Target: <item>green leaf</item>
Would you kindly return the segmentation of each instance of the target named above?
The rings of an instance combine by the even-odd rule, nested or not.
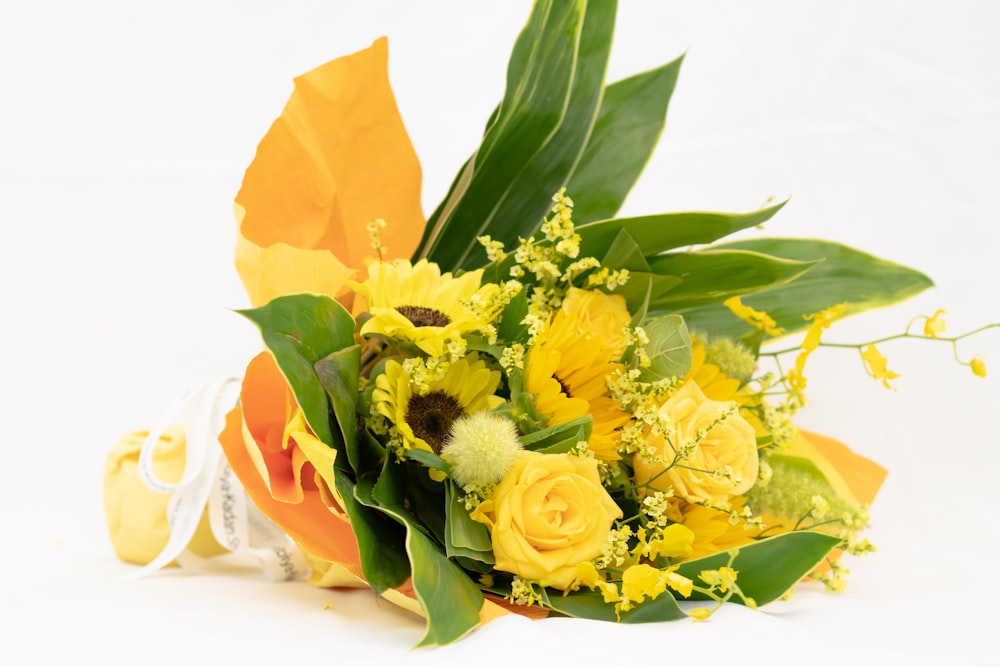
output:
[[[449,474],[452,467],[439,456],[429,451],[418,448],[412,448],[406,453],[406,458],[413,460],[420,463],[425,467],[440,470]]]
[[[768,313],[787,334],[805,329],[810,324],[803,317],[841,303],[847,303],[845,314],[853,314],[903,301],[934,285],[933,281],[920,272],[835,242],[809,239],[767,238],[719,244],[720,249],[758,252],[798,261],[819,262],[807,273],[794,281],[742,298],[745,304]],[[736,338],[747,332],[750,327],[720,304],[686,309],[682,312],[691,328]]]
[[[613,603],[606,603],[599,592],[581,590],[564,596],[555,592],[546,590],[543,595],[543,605],[561,614],[572,617],[615,622],[619,620],[615,613]],[[621,613],[620,623],[637,623],[671,621],[687,617],[669,592],[664,592],[653,600],[646,600],[629,611]]]
[[[723,301],[733,296],[740,296],[787,283],[799,277],[814,265],[816,261],[797,261],[746,250],[716,249],[662,255],[650,261],[653,272],[682,277],[683,281],[650,304],[650,312],[682,311],[704,305]]]
[[[528,312],[528,304],[527,293],[525,289],[521,289],[506,306],[502,312],[498,332],[498,338],[508,343],[518,342],[522,343],[526,342],[529,328],[523,321]]]
[[[681,378],[691,369],[692,355],[690,336],[682,316],[676,315],[665,315],[648,320],[642,325],[649,339],[646,350],[652,365],[641,370],[640,381],[649,382],[676,377]]]
[[[423,238],[413,257],[426,257],[450,271],[485,264],[476,239],[485,233],[511,247],[519,237],[529,238],[536,232],[551,205],[551,196],[567,183],[582,153],[596,119],[613,32],[616,3],[612,0],[572,1],[538,0],[510,55],[505,96],[475,155],[467,163],[449,194],[428,221]]]
[[[579,224],[612,217],[619,209],[647,163],[662,133],[668,105],[674,90],[683,57],[662,66],[606,86],[596,122],[583,154],[567,187],[567,191],[574,201],[574,220]]]
[[[401,503],[402,466],[389,463],[376,484],[372,485],[369,478],[360,480],[354,492],[359,501],[371,507],[377,507],[405,532],[405,551],[410,567],[411,582],[417,599],[427,618],[427,630],[418,646],[448,644],[462,637],[480,624],[479,611],[483,603],[483,597],[479,588],[461,568],[447,558],[439,546]]]
[[[642,249],[648,258],[669,250],[699,244],[711,243],[737,231],[762,224],[768,220],[784,206],[783,202],[774,206],[743,214],[708,212],[690,212],[668,213],[639,217],[602,220],[578,226],[576,230],[581,236],[580,256],[600,256],[621,230],[627,231]]]
[[[410,577],[410,566],[404,548],[405,533],[396,522],[390,521],[376,509],[377,502],[362,502],[356,492],[356,486],[349,476],[341,470],[335,468],[335,484],[344,501],[344,508],[348,515],[352,529],[357,539],[362,571],[368,584],[379,594],[388,589],[400,586]]]
[[[650,267],[646,260],[644,250],[626,229],[620,229],[601,259],[601,263],[603,267],[614,270],[621,269],[626,269],[632,272],[650,272]]]
[[[623,285],[618,287],[613,293],[625,297],[629,311],[633,314],[633,324],[639,324],[645,318],[650,305],[660,299],[669,291],[681,283],[682,279],[676,276],[664,275],[658,275],[647,271],[630,273],[628,281]]]
[[[592,420],[591,415],[585,415],[568,422],[536,431],[519,437],[520,441],[525,449],[545,453],[563,453],[569,451],[579,442],[588,440],[591,432]]]
[[[413,566],[412,579],[415,594],[427,618],[427,631],[417,646],[443,645],[458,640],[480,624],[479,612],[484,602],[483,594],[478,587],[462,569],[448,559],[428,537],[408,525],[406,548]],[[405,522],[405,518],[397,515],[397,519]]]
[[[341,434],[335,436],[330,426],[330,409],[326,393],[314,369],[315,363],[335,352],[354,345],[354,319],[335,299],[321,295],[300,294],[278,297],[260,308],[237,311],[259,326],[266,347],[271,351],[280,370],[290,386],[310,428],[321,441],[331,446],[341,445]]]
[[[829,553],[841,543],[841,538],[810,531],[796,531],[775,536],[741,547],[732,566],[738,573],[736,581],[745,596],[752,598],[761,606],[781,597],[808,573],[825,559]],[[727,566],[729,559],[728,551],[681,563],[676,572],[696,581],[700,571]],[[690,599],[707,599],[696,592]],[[742,602],[735,595],[730,601]]]
[[[355,472],[362,472],[363,466],[361,451],[358,441],[358,417],[357,410],[361,349],[357,344],[332,353],[314,363],[314,370],[329,399],[345,448],[348,459]]]
[[[487,567],[476,569],[486,573],[495,562],[489,530],[485,525],[472,519],[459,497],[453,482],[446,481],[446,510],[445,539],[446,553],[449,558],[459,558],[475,561]]]

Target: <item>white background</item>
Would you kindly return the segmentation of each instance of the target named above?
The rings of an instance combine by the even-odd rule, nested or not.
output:
[[[260,345],[254,327],[230,310],[247,305],[231,261],[235,230],[230,204],[258,142],[287,99],[293,76],[389,35],[391,82],[424,170],[424,208],[433,210],[502,93],[507,55],[531,5],[527,2],[170,2],[4,2],[0,14],[0,431],[0,662],[6,664],[266,664],[404,657],[413,662],[584,657],[683,664],[768,660],[772,663],[987,664],[1000,647],[995,631],[998,482],[1000,467],[1000,329],[962,344],[962,357],[982,354],[992,370],[984,381],[953,362],[948,344],[905,341],[882,348],[900,378],[893,393],[868,378],[853,351],[821,350],[811,361],[810,403],[800,421],[885,464],[891,473],[872,512],[878,554],[851,562],[851,584],[841,597],[803,587],[792,600],[755,613],[733,605],[706,622],[630,627],[566,620],[503,619],[446,650],[408,652],[422,634],[422,622],[362,592],[338,593],[235,577],[166,576],[128,582],[107,541],[100,502],[104,455],[126,431],[150,426],[175,394],[194,380],[240,372]],[[831,238],[920,269],[936,280],[937,287],[903,305],[845,321],[831,330],[829,340],[858,342],[901,330],[911,317],[945,307],[954,334],[1000,319],[1000,193],[1000,5],[994,2],[646,2],[623,0],[608,79],[613,80],[687,54],[661,144],[622,213],[755,209],[770,197],[793,199],[761,234]]]

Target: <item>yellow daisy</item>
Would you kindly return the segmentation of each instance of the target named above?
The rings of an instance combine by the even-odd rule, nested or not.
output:
[[[377,377],[372,399],[376,411],[387,418],[394,425],[404,451],[415,447],[439,454],[453,425],[461,417],[483,410],[491,410],[503,402],[502,398],[494,395],[501,378],[500,372],[491,369],[473,354],[451,364],[441,378],[429,383],[424,391],[415,391],[408,375],[402,365],[394,360],[388,360],[384,373]]]
[[[593,420],[591,436],[588,445],[598,459],[609,461],[621,459],[616,449],[620,439],[619,430],[630,418],[611,396],[607,386],[607,378],[616,371],[623,370],[623,365],[609,360],[608,349],[600,338],[582,338],[574,321],[560,311],[530,349],[526,364],[526,390],[534,395],[536,412],[548,416],[551,427],[590,414]]]
[[[488,302],[497,285],[481,285],[482,270],[471,271],[454,278],[451,273],[441,274],[439,266],[424,259],[412,265],[406,260],[372,263],[369,267],[369,279],[356,288],[359,294],[367,298],[367,309],[372,316],[361,329],[362,336],[375,334],[413,343],[426,354],[436,357],[443,356],[448,341],[458,339],[467,333],[484,330],[488,323],[485,318],[467,305],[473,301]]]

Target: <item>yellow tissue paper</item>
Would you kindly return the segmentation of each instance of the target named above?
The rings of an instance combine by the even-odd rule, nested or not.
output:
[[[156,492],[148,488],[140,477],[138,464],[140,453],[149,431],[132,431],[120,441],[107,457],[103,489],[106,520],[112,545],[119,558],[129,563],[146,564],[153,560],[164,548],[169,538],[170,530],[167,518],[167,505],[171,494]],[[183,425],[171,425],[161,435],[154,450],[153,465],[155,474],[166,483],[178,483],[183,475],[185,464],[186,439]],[[202,515],[196,532],[187,549],[199,556],[208,557],[225,553],[212,534],[206,510]]]

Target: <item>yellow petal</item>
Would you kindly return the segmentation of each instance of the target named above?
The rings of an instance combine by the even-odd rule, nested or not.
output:
[[[325,64],[297,78],[289,101],[260,144],[235,200],[239,233],[236,264],[253,302],[259,304],[276,295],[307,291],[337,295],[348,270],[359,270],[371,252],[367,223],[376,217],[388,221],[389,256],[409,257],[417,245],[425,223],[421,208],[421,176],[419,163],[402,122],[387,78],[387,41],[382,37],[369,48]]]
[[[946,324],[943,316],[947,312],[942,309],[938,309],[933,315],[926,319],[923,330],[925,335],[935,338],[946,330]]]

